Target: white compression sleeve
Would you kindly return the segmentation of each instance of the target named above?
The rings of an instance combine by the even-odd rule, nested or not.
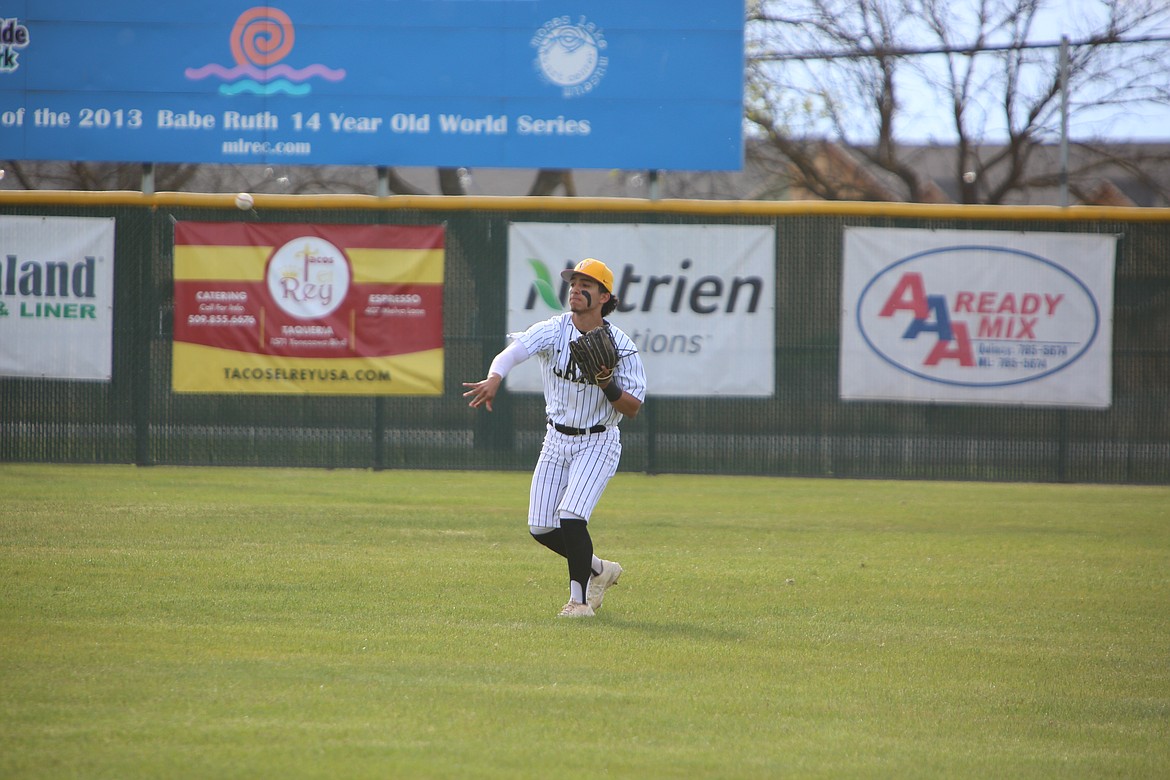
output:
[[[530,355],[525,347],[519,340],[511,342],[508,346],[495,357],[489,369],[489,375],[493,373],[505,378],[509,371],[517,365],[528,359]]]

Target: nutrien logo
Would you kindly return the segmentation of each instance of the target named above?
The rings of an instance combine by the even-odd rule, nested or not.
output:
[[[901,371],[926,380],[955,386],[988,387],[1020,384],[1059,372],[1083,356],[1093,343],[1100,328],[1101,313],[1093,294],[1082,281],[1057,263],[1028,252],[1000,246],[973,245],[938,248],[907,256],[882,270],[861,290],[856,309],[857,328],[874,353]]]
[[[284,12],[270,5],[248,9],[237,19],[230,35],[230,46],[235,65],[230,68],[214,63],[198,68],[185,69],[185,78],[195,81],[214,76],[232,83],[220,84],[219,93],[230,96],[245,93],[264,95],[283,93],[293,96],[303,96],[311,93],[311,86],[307,82],[310,78],[319,77],[332,82],[344,80],[346,73],[344,69],[332,69],[320,64],[313,64],[301,69],[295,69],[286,64],[277,64],[291,52],[296,36],[291,18]]]
[[[559,280],[555,283],[546,264],[538,259],[529,258],[528,261],[534,272],[535,276],[526,306],[526,310],[533,310],[535,303],[535,297],[533,293],[537,294],[550,310],[561,311],[565,306],[558,296],[557,289],[560,285]],[[572,267],[571,263],[566,267]]]
[[[268,291],[276,305],[288,315],[302,319],[312,319],[324,317],[338,308],[347,295],[351,277],[349,261],[341,250],[329,242],[317,237],[299,237],[288,242],[278,249],[269,260],[266,277]]]
[[[545,80],[562,88],[563,97],[574,97],[589,93],[599,84],[608,67],[608,58],[602,54],[608,46],[601,30],[582,15],[574,25],[569,16],[561,16],[548,21],[536,33],[531,42],[532,46],[538,50],[535,65]]]

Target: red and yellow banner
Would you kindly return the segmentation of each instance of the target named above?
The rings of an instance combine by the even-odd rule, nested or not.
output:
[[[442,304],[445,255],[443,227],[179,222],[175,228],[174,267],[174,339],[172,385],[174,392],[215,393],[367,395],[439,395],[443,388]]]

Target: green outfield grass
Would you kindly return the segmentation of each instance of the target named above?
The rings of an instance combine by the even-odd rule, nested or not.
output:
[[[928,778],[1162,778],[1170,776],[1170,488],[811,480],[619,474],[591,524],[598,554],[621,561],[627,571],[595,620],[557,620],[568,591],[564,564],[526,534],[528,473],[289,470],[3,464],[0,475],[0,777],[7,778]]]

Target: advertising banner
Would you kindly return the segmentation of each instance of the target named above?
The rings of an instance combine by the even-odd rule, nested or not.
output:
[[[246,164],[737,170],[742,166],[744,3],[727,0],[574,0],[339,0],[329,3],[289,0],[269,4],[211,0],[193,4],[137,0],[53,0],[49,2],[5,2],[0,20],[0,147],[10,159]]]
[[[175,392],[208,393],[375,395],[439,395],[442,391],[444,363],[443,330],[444,229],[440,226],[389,226],[177,222],[175,229],[174,272],[174,340],[172,386]]]
[[[1108,408],[1111,403],[1111,348],[1115,236],[1019,232],[846,228],[844,236],[840,370],[841,399],[1092,408]]]
[[[82,380],[111,381],[112,371],[113,297],[115,220],[111,218],[0,216],[0,376]]]
[[[620,306],[608,319],[634,339],[646,367],[649,393],[664,396],[770,396],[774,393],[775,233],[771,226],[510,223],[508,250],[508,329],[511,334],[566,310],[567,288],[559,273],[587,257],[599,259],[613,270]],[[536,361],[527,361],[507,376],[509,390],[540,393],[542,386]]]

